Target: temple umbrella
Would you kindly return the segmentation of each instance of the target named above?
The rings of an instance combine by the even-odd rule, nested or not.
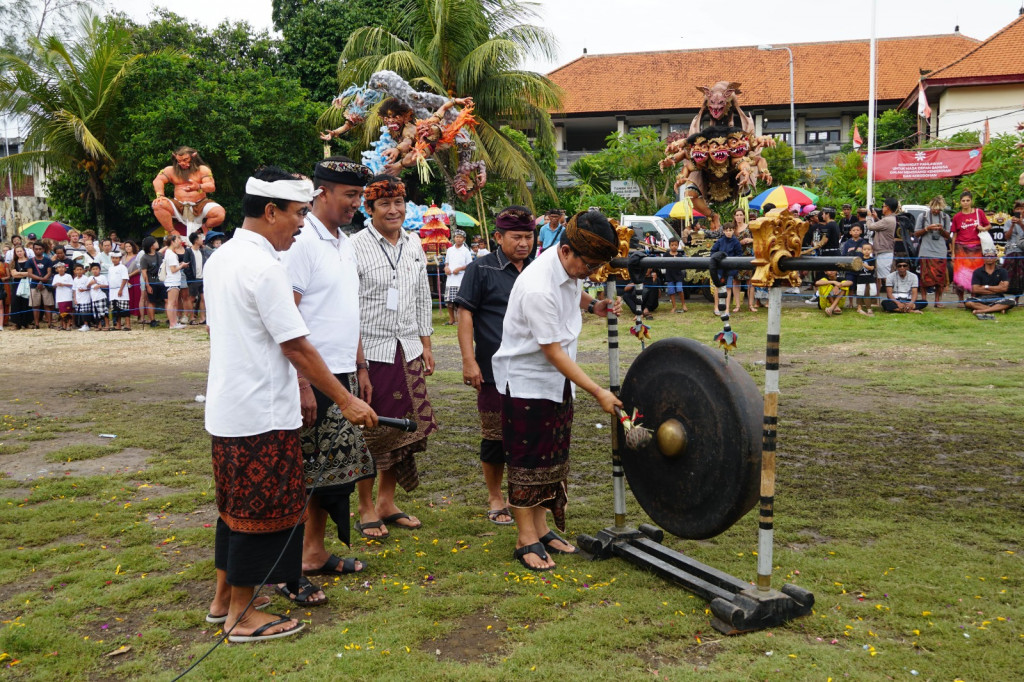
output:
[[[470,215],[460,211],[455,211],[455,221],[457,226],[464,227],[471,227],[479,225],[479,221]]]
[[[818,195],[804,188],[783,185],[773,188],[769,188],[750,200],[749,204],[752,209],[760,210],[764,203],[770,203],[779,208],[787,209],[794,204],[799,204],[803,206],[810,204],[816,204],[818,200]]]

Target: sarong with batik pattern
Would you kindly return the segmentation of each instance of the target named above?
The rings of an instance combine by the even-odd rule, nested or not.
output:
[[[567,380],[562,402],[540,399],[513,398],[507,392],[502,398],[502,432],[507,468],[509,506],[525,508],[541,505],[552,511],[557,529],[565,531],[565,509],[567,502],[567,479],[569,471],[569,452],[573,414],[573,401]]]
[[[351,424],[343,415],[337,404],[313,386],[313,390],[317,403],[317,421],[310,428],[302,430],[300,436],[304,463],[305,483],[307,488],[315,486],[321,491],[352,484],[361,479],[374,476],[376,472],[373,459],[366,445],[362,430]],[[335,375],[346,389],[351,391],[351,386],[357,385],[354,375]]]
[[[301,450],[298,430],[278,430],[251,436],[237,437],[212,437],[212,459],[216,490],[216,501],[220,516],[232,531],[247,533],[270,533],[288,529],[305,521],[305,491]]]
[[[934,287],[932,286],[946,287],[948,283],[947,260],[943,258],[921,258],[919,263],[921,278],[921,285],[924,287]]]
[[[502,398],[495,385],[483,382],[477,396],[477,403],[481,424],[481,438],[491,440],[502,440]]]
[[[372,399],[370,405],[379,416],[413,419],[417,424],[417,431],[410,433],[385,427],[377,427],[364,430],[364,437],[378,471],[393,470],[398,484],[407,492],[414,490],[419,482],[415,454],[426,450],[427,436],[437,429],[431,404],[427,395],[426,385],[421,356],[406,363],[400,342],[396,349],[395,361],[391,363],[369,362],[369,374],[373,389]]]

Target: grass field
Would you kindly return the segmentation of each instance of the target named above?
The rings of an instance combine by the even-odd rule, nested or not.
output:
[[[725,638],[712,629],[706,602],[621,561],[562,557],[556,570],[534,575],[513,561],[514,531],[488,523],[477,456],[478,426],[474,394],[462,385],[454,328],[438,327],[434,342],[439,370],[428,386],[442,428],[419,461],[422,486],[397,502],[425,522],[418,532],[393,531],[384,543],[359,541],[350,551],[335,540],[333,551],[367,561],[365,573],[324,582],[329,605],[290,613],[312,624],[301,637],[260,645],[222,645],[185,679],[510,680],[998,680],[1020,679],[1024,650],[1022,446],[1024,439],[1024,311],[985,324],[956,309],[902,315],[824,317],[815,311],[788,306],[783,319],[774,585],[794,582],[817,596],[813,614],[772,630]],[[146,371],[98,372],[85,365],[27,382],[9,365],[3,372],[0,415],[0,664],[11,679],[171,679],[218,641],[219,629],[203,621],[212,594],[214,509],[208,437],[194,395],[203,392],[205,358],[194,356],[183,364],[158,352]],[[570,482],[569,533],[594,533],[612,522],[608,421],[588,395],[577,400]],[[749,514],[726,533],[704,542],[665,539],[665,544],[746,580],[756,577],[756,514]],[[719,325],[706,304],[693,303],[687,315],[659,314],[650,324],[655,339],[678,335],[709,342]],[[735,359],[763,384],[764,311],[732,317],[741,342]],[[604,327],[588,319],[581,342],[580,364],[606,382]],[[85,351],[97,368],[122,340],[92,333]],[[627,335],[622,341],[624,371],[640,346]],[[648,521],[632,497],[627,509],[632,525]],[[148,339],[172,338],[169,332],[132,332]],[[288,603],[275,595],[273,610],[287,612]]]

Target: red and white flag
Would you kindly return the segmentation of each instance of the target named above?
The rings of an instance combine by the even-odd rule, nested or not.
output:
[[[859,150],[863,143],[862,139],[859,132],[859,128],[855,125],[852,141],[854,150]]]
[[[931,106],[929,106],[923,85],[923,82],[919,82],[918,112],[918,116],[928,119],[930,119],[932,114]]]

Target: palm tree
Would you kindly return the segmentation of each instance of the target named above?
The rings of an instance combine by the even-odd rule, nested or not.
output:
[[[0,173],[23,173],[38,163],[50,170],[83,171],[88,181],[87,198],[93,202],[98,229],[105,234],[105,178],[117,163],[110,150],[111,135],[107,123],[126,79],[138,63],[142,55],[133,54],[130,32],[87,12],[81,15],[79,40],[71,42],[54,35],[28,39],[32,58],[26,59],[10,52],[0,51],[0,111],[11,114],[24,122],[25,140],[23,151],[0,160]]]
[[[473,96],[476,116],[480,122],[474,133],[479,153],[487,165],[489,176],[506,180],[516,187],[522,200],[532,204],[527,182],[532,178],[536,186],[554,197],[554,188],[534,160],[498,130],[502,121],[537,131],[539,139],[551,139],[552,125],[547,112],[560,106],[561,92],[543,75],[518,68],[527,54],[555,58],[555,41],[549,30],[526,23],[537,16],[532,4],[506,0],[409,0],[396,35],[381,27],[364,27],[352,33],[339,59],[339,81],[344,85],[365,82],[374,71],[389,69],[400,74],[414,87],[447,96]],[[365,127],[366,143],[376,133],[372,118]],[[441,163],[452,163],[454,159],[440,159]]]

